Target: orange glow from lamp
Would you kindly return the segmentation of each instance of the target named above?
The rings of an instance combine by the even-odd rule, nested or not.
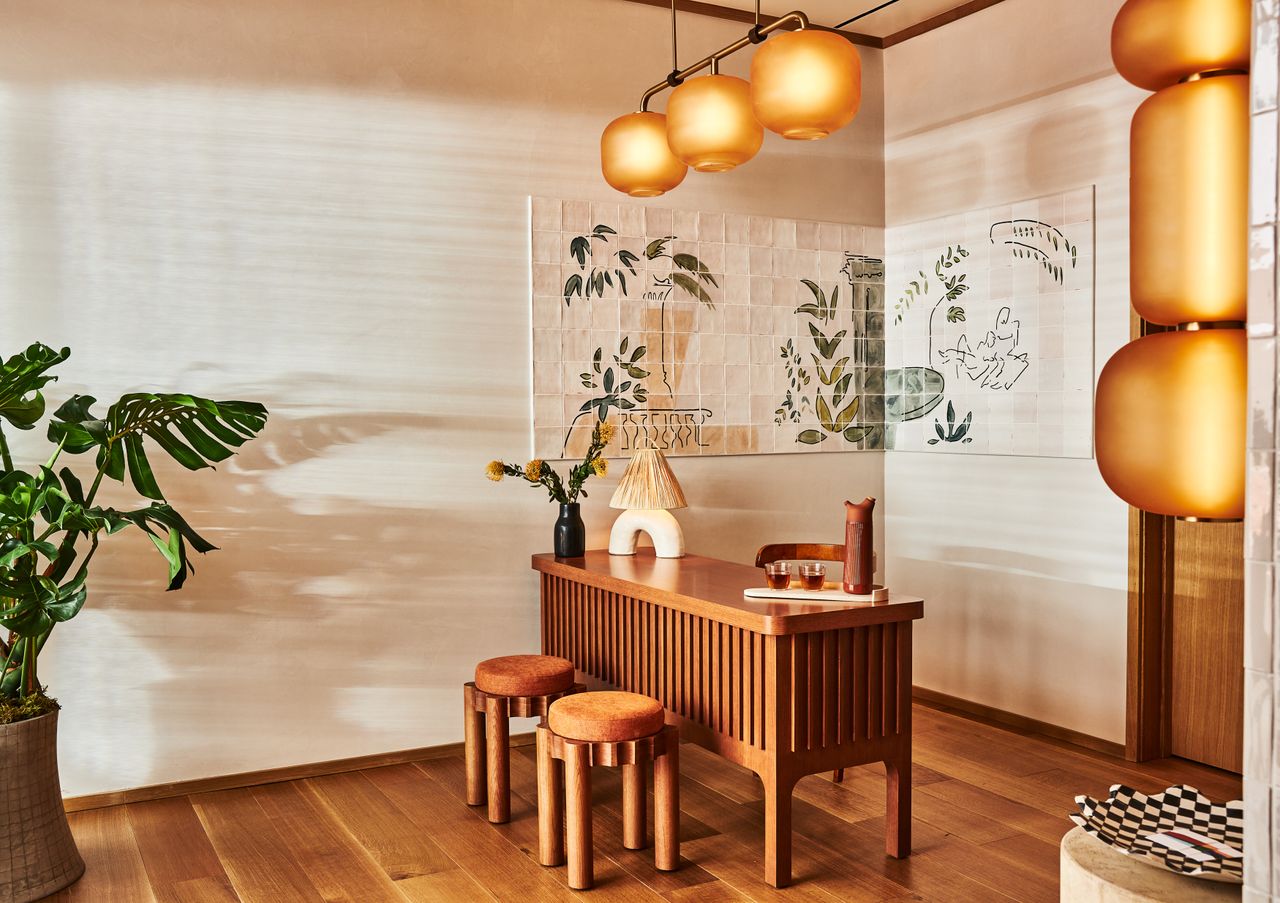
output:
[[[756,52],[751,62],[750,91],[754,115],[763,126],[787,139],[810,140],[823,138],[852,121],[861,104],[861,61],[856,50],[848,40],[832,33],[804,29],[771,36]]]
[[[1241,74],[1202,78],[1165,88],[1144,101],[1134,115],[1131,132],[1131,248],[1130,285],[1132,307],[1147,321],[1168,326],[1197,321],[1242,321],[1246,318],[1247,280],[1249,125],[1249,78]]]
[[[1183,330],[1147,335],[1123,347],[1106,363],[1098,382],[1095,415],[1097,462],[1105,482],[1123,500],[1145,511],[1200,520],[1238,519],[1243,517],[1246,443],[1246,338],[1244,329]]]
[[[1112,57],[1119,73],[1136,86],[1153,91],[1173,85],[1192,74],[1226,70],[1248,71],[1250,61],[1251,3],[1247,0],[1127,0],[1114,21],[1111,38]]]
[[[624,115],[612,121],[601,135],[601,169],[606,182],[612,187],[633,197],[656,197],[678,186],[687,175],[687,166],[672,154],[667,142],[667,118],[659,113],[643,111]]]
[[[745,80],[731,76],[713,74],[686,80],[672,91],[667,108],[667,141],[674,155],[699,173],[727,172],[754,157],[763,143],[763,129],[752,112],[750,88]]]

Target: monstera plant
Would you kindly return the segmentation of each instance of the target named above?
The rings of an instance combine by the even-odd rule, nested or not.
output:
[[[34,900],[74,881],[84,871],[63,814],[54,754],[57,706],[39,679],[38,659],[56,627],[76,616],[86,604],[91,563],[103,539],[123,531],[141,531],[164,559],[168,590],[180,589],[193,569],[189,551],[206,552],[215,549],[166,501],[148,456],[158,450],[191,471],[206,468],[224,460],[264,428],[268,413],[260,403],[213,400],[182,394],[130,393],[99,412],[96,398],[76,394],[55,410],[47,424],[48,455],[28,466],[16,466],[6,429],[31,430],[45,417],[46,404],[41,390],[56,378],[50,371],[69,357],[70,350],[34,344],[0,364],[0,626],[8,632],[0,642],[0,764],[0,900]],[[147,501],[124,509],[100,504],[99,492],[107,481],[129,485]]]

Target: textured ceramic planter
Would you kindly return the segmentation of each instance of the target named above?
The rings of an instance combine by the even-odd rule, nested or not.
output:
[[[63,806],[57,760],[57,711],[37,718],[0,726],[0,903],[25,903],[39,899],[70,885],[83,874],[85,867],[73,840]]]

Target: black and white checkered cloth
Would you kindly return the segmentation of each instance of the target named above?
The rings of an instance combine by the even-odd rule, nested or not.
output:
[[[1215,856],[1206,862],[1189,859],[1180,852],[1150,841],[1151,835],[1178,829],[1188,830],[1242,851],[1243,807],[1241,800],[1216,805],[1192,787],[1184,785],[1169,787],[1164,793],[1149,796],[1122,784],[1110,787],[1110,798],[1100,802],[1084,795],[1074,798],[1082,813],[1069,817],[1088,833],[1125,854],[1149,858],[1178,873],[1242,880],[1243,859]]]

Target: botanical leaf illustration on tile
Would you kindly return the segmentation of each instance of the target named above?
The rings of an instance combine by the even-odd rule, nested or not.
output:
[[[1092,450],[1092,277],[1093,190],[1092,186],[1056,195],[890,229],[887,242],[895,296],[891,359],[885,373],[887,447],[1053,455],[1088,456]],[[946,401],[943,415],[925,419]]]
[[[787,452],[881,448],[884,438],[884,257],[861,254],[864,239],[879,248],[882,229],[742,215],[671,210],[649,205],[531,199],[534,452],[538,458],[576,455],[594,423],[606,421],[618,426],[618,452],[653,446],[675,455]]]

